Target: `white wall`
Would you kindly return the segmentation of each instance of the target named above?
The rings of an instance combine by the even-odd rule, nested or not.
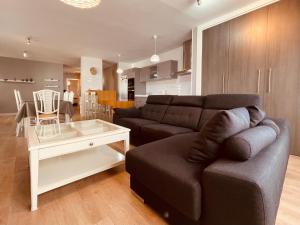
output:
[[[102,60],[103,59],[97,58],[81,56],[81,93],[83,93],[90,89],[97,90],[102,90],[103,84],[102,86],[103,79]],[[90,72],[90,67],[95,67],[97,71],[97,75],[92,75]]]

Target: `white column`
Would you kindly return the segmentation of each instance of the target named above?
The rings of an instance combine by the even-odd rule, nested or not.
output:
[[[192,34],[192,60],[192,80],[191,78],[192,86],[192,94],[195,95],[201,95],[202,93],[202,67],[202,39],[203,30],[199,27],[197,27],[193,29]]]
[[[81,96],[84,96],[84,93],[90,89],[95,90],[102,90],[103,88],[103,75],[102,60],[103,59],[90,57],[82,56],[81,59],[81,80],[80,78],[81,84]],[[96,70],[96,74],[94,75],[91,74],[90,70],[93,66]],[[84,114],[84,109],[82,106],[79,113]]]

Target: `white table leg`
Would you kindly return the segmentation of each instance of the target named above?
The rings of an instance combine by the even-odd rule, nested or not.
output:
[[[30,117],[27,117],[23,119],[24,121],[24,135],[27,139],[28,135],[28,129],[30,125]]]
[[[31,193],[31,211],[33,211],[37,210],[38,194],[38,181],[39,165],[38,150],[33,150],[35,151],[30,151],[30,175]]]
[[[126,154],[127,150],[128,152],[130,147],[130,142],[129,133],[126,137],[126,138],[123,142],[124,144],[124,148]]]

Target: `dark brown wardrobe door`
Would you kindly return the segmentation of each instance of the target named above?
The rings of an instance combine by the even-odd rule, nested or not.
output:
[[[300,0],[282,0],[280,2],[270,6],[269,11],[268,42],[268,54],[267,67],[269,70],[266,77],[265,98],[265,108],[269,116],[279,118],[286,118],[290,120],[292,131],[292,153],[295,154],[300,155],[300,144],[299,142],[300,136],[299,128],[300,112],[299,108],[300,104],[300,87],[299,83],[300,71]]]
[[[230,35],[229,58],[229,68],[228,93],[232,93],[259,94],[263,95],[263,73],[265,72],[266,54],[266,46],[268,15],[268,8],[263,8],[237,18],[230,21]]]
[[[206,95],[209,94],[215,94],[226,93],[226,82],[228,74],[228,59],[229,37],[229,27],[227,22],[222,24],[208,29],[203,32],[203,62],[202,71],[202,94]]]

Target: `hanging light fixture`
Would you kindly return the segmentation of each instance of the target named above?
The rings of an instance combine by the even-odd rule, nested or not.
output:
[[[23,52],[23,57],[26,58],[28,57],[28,52],[26,51]]]
[[[123,70],[120,66],[120,59],[121,55],[119,53],[118,56],[118,65],[117,72],[118,74],[122,74],[124,71]]]
[[[59,0],[64,3],[72,6],[78,8],[87,9],[91,8],[96,7],[101,3],[101,0]]]
[[[158,36],[156,35],[153,36],[155,47],[154,55],[151,56],[150,61],[153,63],[157,63],[161,60],[160,59],[159,55],[157,55],[157,40]]]

